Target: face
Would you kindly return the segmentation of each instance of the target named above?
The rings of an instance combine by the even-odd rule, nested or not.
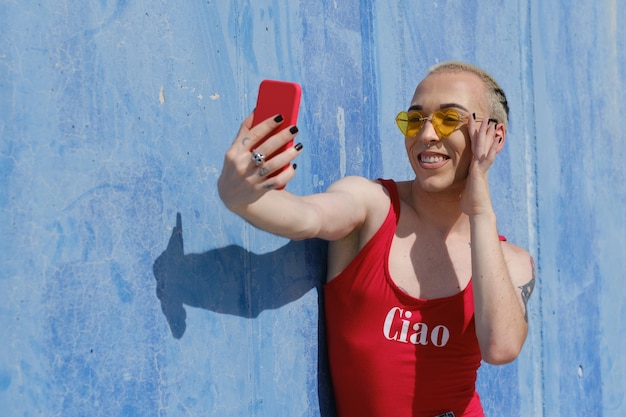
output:
[[[427,121],[421,129],[415,136],[404,139],[409,159],[418,180],[425,190],[434,192],[446,190],[454,186],[463,186],[468,174],[469,165],[472,159],[470,138],[467,125],[462,125],[460,129],[454,131],[445,138],[440,138],[431,122]],[[429,118],[434,113],[441,110],[451,109],[456,110],[461,116],[472,117],[473,112],[478,117],[487,117],[487,113],[484,84],[480,78],[474,74],[466,72],[444,73],[428,75],[418,86],[413,97],[409,111],[418,111],[425,117]]]

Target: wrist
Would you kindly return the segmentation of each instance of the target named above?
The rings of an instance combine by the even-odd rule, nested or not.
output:
[[[496,225],[496,215],[494,209],[485,209],[485,210],[475,213],[469,215],[470,226],[491,225]]]

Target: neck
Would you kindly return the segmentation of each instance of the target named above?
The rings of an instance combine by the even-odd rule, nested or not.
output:
[[[464,184],[444,191],[431,192],[423,189],[417,180],[411,182],[411,188],[410,203],[419,219],[423,222],[424,226],[429,228],[441,235],[447,236],[457,234],[465,235],[469,233],[469,219],[462,211],[460,207],[461,192],[464,188]]]

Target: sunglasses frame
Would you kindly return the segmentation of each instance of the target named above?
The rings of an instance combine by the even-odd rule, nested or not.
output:
[[[415,137],[423,128],[426,122],[430,121],[437,135],[441,139],[446,138],[469,122],[469,113],[462,113],[455,109],[444,109],[433,112],[428,118],[424,116],[418,111],[402,111],[395,117],[396,124],[403,135],[407,138]],[[448,112],[454,112],[458,118],[457,124],[449,133],[445,134],[441,131],[442,122],[433,123],[433,117],[438,114],[440,114],[440,119],[444,121]],[[415,115],[419,116],[416,121],[411,122],[414,123],[419,123],[419,127],[417,128],[415,133],[409,136],[408,133],[409,122]],[[488,122],[498,123],[496,119],[489,118]],[[474,120],[479,121],[485,120],[484,118],[474,117]],[[404,130],[401,126],[401,123],[406,123],[406,127]],[[401,119],[402,115],[405,118]]]

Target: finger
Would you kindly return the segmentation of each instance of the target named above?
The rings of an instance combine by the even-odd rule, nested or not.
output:
[[[483,140],[485,133],[486,125],[483,123],[484,119],[481,121],[476,121],[476,115],[472,114],[469,125],[471,145],[472,153],[475,159],[480,160],[483,153]]]
[[[262,144],[257,147],[252,148],[253,151],[265,155],[266,161],[274,158],[281,153],[288,150],[293,147],[293,142],[294,138],[298,132],[298,129],[295,125],[282,130],[266,139]]]
[[[300,142],[294,146],[289,147],[284,151],[278,154],[263,164],[256,170],[256,174],[260,177],[269,177],[276,174],[292,163],[290,162],[297,157],[302,151],[303,146]]]
[[[491,149],[495,140],[495,122],[493,127],[492,125],[493,119],[483,118],[480,123],[473,144],[473,150],[475,158],[481,161],[491,156]]]
[[[250,150],[254,149],[267,139],[267,137],[281,125],[284,119],[282,115],[277,114],[260,122],[253,126],[251,125],[257,121],[253,120],[249,122],[250,116],[246,119],[242,125],[242,127],[246,127],[241,138],[241,143],[246,149]],[[254,117],[254,112],[251,116]]]
[[[241,124],[238,132],[233,141],[232,145],[234,146],[238,143],[241,143],[243,139],[247,136],[249,131],[252,127],[253,117],[254,113],[250,113],[246,118],[247,119],[243,120]]]
[[[496,128],[496,124],[491,120],[483,120],[482,124],[486,125],[486,130],[483,137],[482,142],[482,151],[479,155],[479,161],[486,161],[490,164],[487,167],[491,165],[491,164],[495,159],[496,153],[497,155],[498,143],[497,138],[495,134]]]
[[[290,165],[285,169],[281,171],[277,174],[268,178],[264,181],[258,184],[258,188],[265,191],[269,190],[280,189],[284,188],[291,180],[295,175],[295,165]]]
[[[497,123],[494,123],[493,126],[494,133],[493,140],[489,149],[489,157],[493,160],[497,154],[500,143],[500,141],[496,135],[495,133],[497,129]]]

